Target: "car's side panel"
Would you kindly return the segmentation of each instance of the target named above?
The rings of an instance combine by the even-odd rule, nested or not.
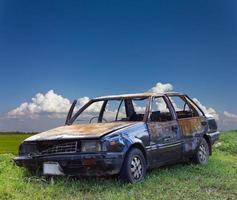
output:
[[[147,158],[146,147],[147,146],[149,145],[149,135],[146,123],[142,122],[139,122],[135,124],[124,129],[120,129],[119,131],[116,131],[102,138],[102,140],[114,135],[114,134],[119,135],[123,139],[124,143],[123,153],[124,157],[123,160],[130,149],[130,148],[135,147],[139,147],[144,154],[144,157]],[[148,164],[149,166],[149,163]]]
[[[137,123],[131,126],[125,128],[118,131],[125,140],[127,144],[128,149],[129,147],[129,146],[135,143],[141,143],[144,147],[145,148],[148,144],[149,146],[149,134],[148,132],[146,123],[142,122],[137,122]],[[114,133],[111,134],[115,134],[115,131]]]
[[[201,117],[195,117],[183,119],[179,119],[178,121],[180,125],[182,131],[183,145],[183,156],[186,157],[192,156],[196,151],[198,147],[202,137],[203,137],[207,130],[205,123],[205,118],[200,116]]]
[[[183,137],[182,135],[183,141],[183,156],[191,156],[195,153],[198,146],[200,142],[202,137],[203,137],[207,130],[207,128],[204,122],[205,122],[205,118],[200,116],[201,117],[195,117],[191,118],[183,119],[178,120],[179,123],[182,130]]]

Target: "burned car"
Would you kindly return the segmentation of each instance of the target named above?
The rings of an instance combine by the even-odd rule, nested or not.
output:
[[[143,179],[148,169],[189,159],[198,164],[207,165],[209,156],[212,154],[212,146],[219,136],[215,119],[207,116],[195,102],[185,94],[177,93],[143,93],[139,94],[109,96],[96,98],[91,100],[79,109],[77,105],[77,101],[74,101],[68,113],[65,125],[54,129],[31,136],[22,143],[19,148],[19,155],[13,159],[17,165],[25,167],[32,171],[40,170],[43,175],[101,176],[112,175],[117,174],[120,179],[132,183],[140,181]]]

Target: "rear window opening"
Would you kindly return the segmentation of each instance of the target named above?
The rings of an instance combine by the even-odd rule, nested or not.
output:
[[[194,117],[198,117],[199,115],[198,111],[195,109],[195,105],[191,105],[193,104],[183,96],[169,96],[169,98],[173,106],[176,113],[178,119],[189,118]]]

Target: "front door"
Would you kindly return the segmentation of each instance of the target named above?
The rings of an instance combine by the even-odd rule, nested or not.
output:
[[[177,121],[173,115],[170,108],[167,103],[166,99],[163,97],[155,97],[152,102],[151,110],[147,125],[148,125],[148,129],[150,134],[150,145],[148,149],[149,153],[151,157],[150,162],[151,166],[160,165],[169,162],[175,161],[181,159],[181,140],[180,129]]]

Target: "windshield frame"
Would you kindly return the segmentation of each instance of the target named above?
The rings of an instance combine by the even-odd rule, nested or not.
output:
[[[138,96],[134,97],[118,97],[104,98],[92,99],[90,100],[84,105],[72,116],[70,120],[69,125],[73,124],[75,121],[83,111],[87,109],[90,105],[96,102],[100,102],[99,101],[103,102],[103,104],[101,108],[100,112],[103,112],[103,105],[104,105],[106,101],[113,100],[117,100],[124,101],[126,99],[143,99],[141,98],[147,99],[146,108],[144,114],[143,120],[141,121],[136,121],[139,122],[147,122],[149,113],[150,111],[150,107],[152,99],[152,96]],[[99,123],[103,123],[101,122],[96,122]],[[76,108],[75,106],[73,110]],[[118,122],[120,121],[116,121],[114,122]],[[127,122],[129,122],[128,120]],[[132,122],[131,120],[130,122]]]

